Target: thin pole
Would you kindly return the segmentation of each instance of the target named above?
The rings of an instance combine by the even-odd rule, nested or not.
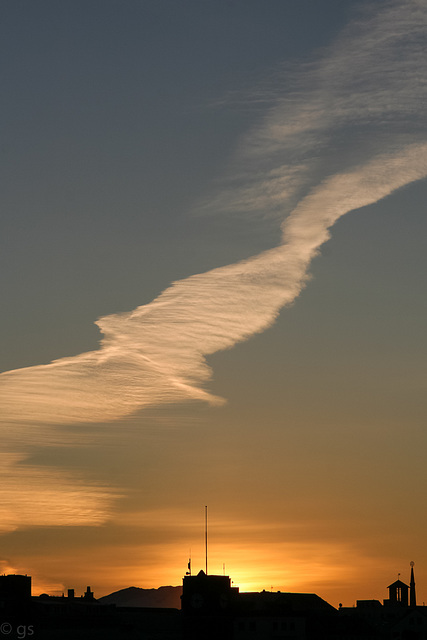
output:
[[[206,576],[208,573],[208,543],[207,524],[207,511],[208,507],[206,505],[205,508],[205,570]]]

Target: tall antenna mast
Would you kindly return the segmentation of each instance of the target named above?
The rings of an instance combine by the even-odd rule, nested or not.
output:
[[[208,573],[208,543],[207,524],[207,512],[208,508],[209,507],[205,506],[205,570],[206,576]]]

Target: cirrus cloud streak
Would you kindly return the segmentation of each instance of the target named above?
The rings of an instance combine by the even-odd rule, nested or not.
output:
[[[327,51],[318,63],[304,67],[293,90],[279,96],[261,125],[244,140],[234,161],[239,165],[232,173],[230,184],[211,203],[211,208],[257,212],[266,215],[281,213],[282,244],[254,257],[176,282],[150,303],[127,313],[104,316],[96,322],[104,337],[98,350],[24,369],[5,372],[0,377],[0,424],[10,433],[9,427],[29,429],[33,426],[111,421],[150,406],[196,400],[218,403],[223,402],[205,389],[211,373],[205,357],[245,340],[271,326],[281,309],[294,301],[304,287],[310,262],[329,237],[329,228],[346,213],[376,202],[399,188],[427,176],[427,146],[424,123],[426,85],[419,71],[426,55],[420,43],[427,30],[427,9],[421,2],[410,0],[406,2],[386,2],[378,13],[369,11],[349,26],[344,36]]]

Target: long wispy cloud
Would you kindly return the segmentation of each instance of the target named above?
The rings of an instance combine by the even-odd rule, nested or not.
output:
[[[427,63],[424,41],[427,34],[427,7],[423,1],[382,2],[379,13],[368,9],[352,22],[339,40],[314,63],[304,65],[297,76],[293,71],[292,89],[284,89],[277,80],[277,97],[261,124],[243,140],[233,162],[231,178],[215,199],[211,197],[209,208],[281,218],[282,237],[279,245],[254,257],[176,282],[150,303],[127,313],[105,316],[96,322],[104,337],[98,350],[42,365],[3,373],[0,377],[1,425],[19,427],[109,421],[150,406],[193,400],[222,402],[205,388],[211,373],[205,357],[245,340],[271,326],[281,309],[294,301],[304,286],[310,262],[330,235],[329,228],[346,213],[376,202],[399,188],[427,176],[427,140],[425,124],[426,84],[423,73]]]
[[[95,483],[90,484],[78,474],[31,464],[21,454],[3,453],[0,456],[0,473],[2,498],[0,508],[0,534],[31,526],[94,526],[102,524],[111,517],[113,499],[118,497],[118,493],[108,487],[102,487]]]

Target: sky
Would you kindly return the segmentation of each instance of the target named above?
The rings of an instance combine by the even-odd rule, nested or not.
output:
[[[1,124],[1,335],[0,418],[1,442],[0,571],[32,575],[33,593],[94,590],[96,598],[130,585],[148,588],[180,584],[190,558],[194,573],[205,567],[204,516],[208,504],[208,572],[226,573],[242,591],[267,589],[316,593],[335,606],[354,604],[357,599],[384,599],[397,574],[409,584],[410,561],[414,561],[418,603],[427,600],[426,430],[425,247],[427,182],[426,63],[427,7],[423,0],[142,0],[4,1],[0,10],[3,101]]]

